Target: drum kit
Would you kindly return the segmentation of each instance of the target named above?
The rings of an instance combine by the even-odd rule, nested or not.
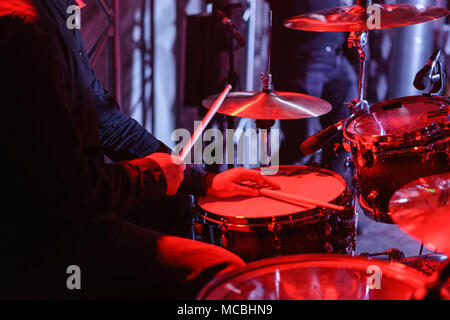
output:
[[[281,186],[280,193],[291,196],[277,199],[270,195],[253,198],[239,197],[224,199],[206,196],[197,200],[201,223],[201,235],[204,240],[231,250],[248,262],[246,266],[216,278],[201,291],[197,299],[240,300],[293,299],[450,299],[450,265],[444,256],[450,254],[450,207],[448,186],[450,182],[450,137],[449,98],[427,94],[394,99],[370,105],[365,100],[364,89],[369,10],[372,1],[359,0],[355,6],[328,9],[292,17],[284,22],[287,28],[319,32],[349,32],[349,46],[356,47],[360,55],[361,63],[358,98],[351,102],[352,115],[306,141],[303,149],[320,150],[320,144],[341,131],[354,163],[356,186],[349,187],[340,175],[329,170],[305,166],[279,166],[277,175],[269,177]],[[226,115],[265,120],[311,118],[325,114],[331,110],[331,104],[321,99],[297,93],[274,91],[271,82],[269,55],[267,73],[261,77],[265,86],[262,92],[232,92],[217,104],[217,95],[204,99],[204,106]],[[356,200],[366,216],[378,222],[397,224],[404,232],[439,254],[405,258],[401,251],[392,249],[380,254],[364,254],[355,258],[355,216]],[[376,4],[380,13],[378,29],[393,28],[421,23],[447,16],[450,12],[443,8],[401,4]],[[390,261],[372,258],[383,254],[388,255]],[[315,199],[311,203],[300,199]]]

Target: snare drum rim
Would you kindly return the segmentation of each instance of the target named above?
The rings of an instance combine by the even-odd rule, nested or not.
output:
[[[295,227],[301,225],[306,225],[320,221],[327,220],[329,215],[337,211],[335,210],[326,208],[318,207],[303,211],[285,215],[277,216],[257,217],[259,218],[233,217],[225,216],[207,211],[200,206],[197,198],[196,206],[200,211],[200,216],[204,219],[206,223],[220,225],[224,230],[245,231],[270,231],[270,226],[276,224],[278,230],[288,227]],[[347,202],[351,202],[349,195],[349,189],[343,177],[335,172],[325,169],[308,166],[292,165],[283,165],[278,167],[280,171],[298,170],[302,172],[320,172],[333,177],[340,181],[345,188],[341,194],[329,203],[345,206]],[[301,223],[306,220],[311,220],[307,223]],[[253,170],[260,170],[258,168]]]
[[[297,254],[265,259],[249,263],[242,267],[230,271],[210,281],[197,295],[196,300],[207,300],[209,295],[217,288],[239,276],[256,270],[274,266],[279,266],[283,264],[317,262],[321,264],[328,262],[330,267],[339,266],[345,266],[349,264],[369,266],[370,265],[375,265],[379,266],[383,274],[387,274],[392,277],[408,279],[410,287],[417,288],[423,285],[427,282],[427,276],[421,272],[413,268],[398,262],[389,262],[377,259],[370,259],[361,257],[349,256],[338,254]]]
[[[348,129],[351,123],[369,112],[377,111],[387,105],[403,102],[438,101],[450,105],[450,97],[416,95],[392,99],[371,105],[368,110],[366,109],[361,110],[349,117],[344,123],[343,130],[343,134],[346,139],[352,143],[357,145],[359,144],[392,143],[393,141],[397,141],[403,145],[407,145],[419,140],[422,143],[426,142],[423,140],[430,136],[429,131],[440,133],[440,136],[445,136],[450,128],[450,121],[444,121],[440,120],[431,123],[427,126],[417,130],[400,134],[386,135],[382,136],[376,135],[362,135],[348,131]],[[437,137],[432,137],[431,141]]]

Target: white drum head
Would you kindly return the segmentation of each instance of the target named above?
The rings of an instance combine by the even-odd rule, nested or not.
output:
[[[316,207],[310,205],[298,206],[291,203],[262,196],[256,197],[246,197],[240,196],[227,199],[222,199],[209,195],[199,199],[198,204],[204,211],[215,214],[227,217],[246,218],[263,218],[287,215],[297,213],[315,208]],[[265,176],[269,179],[275,182],[281,186],[281,191],[289,194],[298,195],[320,201],[329,202],[340,196],[345,191],[346,186],[344,181],[333,176],[320,172],[313,171],[294,176]]]
[[[439,121],[448,121],[448,109],[441,109],[446,105],[441,99],[426,98],[413,98],[404,98],[404,101],[398,99],[381,103],[373,106],[372,111],[364,114],[353,120],[349,125],[347,129],[352,135],[369,136],[381,136],[402,134],[416,131],[424,128],[434,122]]]

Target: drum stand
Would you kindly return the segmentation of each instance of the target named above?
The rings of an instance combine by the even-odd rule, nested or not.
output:
[[[352,109],[352,113],[355,113],[360,110],[364,109],[368,109],[369,105],[365,99],[366,79],[366,64],[368,49],[368,31],[352,31],[348,38],[348,47],[351,48],[355,47],[357,50],[360,57],[360,73],[358,87],[358,98],[353,100],[353,101],[347,105]]]

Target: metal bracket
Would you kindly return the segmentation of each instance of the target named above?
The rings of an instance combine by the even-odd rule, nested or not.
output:
[[[108,75],[110,89],[119,106],[121,105],[121,78],[120,63],[121,59],[120,42],[120,0],[110,0],[111,5],[109,5],[103,0],[97,0],[97,3],[102,10],[106,18],[106,26],[92,48],[88,51],[88,56],[91,66],[95,63],[99,55],[107,44],[108,48],[108,61],[109,77]]]

